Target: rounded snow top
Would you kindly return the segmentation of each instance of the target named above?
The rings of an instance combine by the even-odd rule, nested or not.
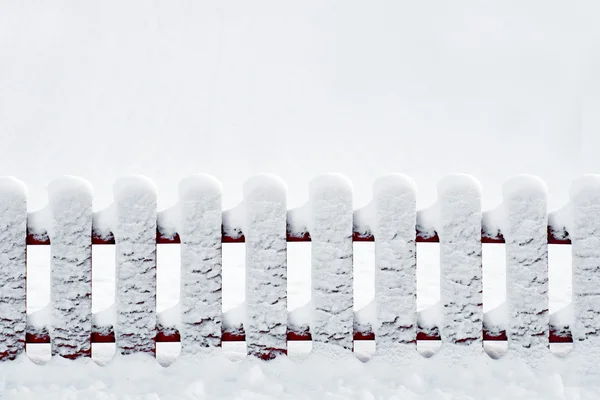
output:
[[[5,197],[9,196],[12,197],[26,198],[27,194],[27,190],[26,186],[23,182],[19,180],[14,177],[8,176],[10,177],[0,177],[0,196]]]
[[[376,179],[373,185],[373,190],[374,198],[384,194],[393,193],[403,194],[401,193],[409,193],[416,196],[417,188],[413,179],[405,174],[389,174]]]
[[[349,178],[341,174],[333,173],[319,175],[310,182],[309,187],[310,197],[326,192],[332,191],[344,193],[351,195],[352,193],[352,183]]]
[[[453,196],[467,195],[475,197],[481,197],[482,193],[482,187],[479,181],[471,175],[459,173],[450,174],[445,177],[437,184],[438,196],[444,196],[448,195]]]
[[[243,186],[243,195],[244,199],[255,199],[253,200],[261,199],[270,200],[280,198],[285,199],[287,194],[287,187],[284,181],[279,177],[273,174],[268,174],[259,174],[252,177],[245,182]]]
[[[586,175],[573,181],[569,191],[571,200],[579,204],[584,204],[588,206],[595,205],[600,205],[600,175],[594,174]]]
[[[150,195],[156,198],[157,194],[157,188],[153,181],[147,177],[139,174],[135,174],[122,177],[117,179],[113,187],[114,196],[116,200],[143,195]]]
[[[222,186],[219,180],[213,176],[208,174],[193,174],[181,180],[178,186],[178,193],[180,198],[195,198],[210,195],[214,196],[222,194]]]
[[[88,181],[80,177],[68,175],[53,180],[48,187],[48,193],[50,202],[60,201],[62,199],[66,197],[73,198],[71,197],[76,197],[83,202],[91,204],[93,197],[93,187]]]
[[[515,177],[507,181],[503,186],[502,192],[505,199],[512,198],[517,196],[521,197],[525,196],[528,197],[547,197],[548,191],[546,183],[540,178],[534,175],[523,174]]]

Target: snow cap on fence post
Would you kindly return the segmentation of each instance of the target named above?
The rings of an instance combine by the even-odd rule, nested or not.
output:
[[[47,228],[51,244],[51,296],[52,318],[50,333],[52,345],[52,354],[72,359],[91,356],[92,306],[92,212],[93,192],[92,187],[86,180],[73,176],[65,176],[52,182],[48,187],[50,224]]]
[[[287,352],[287,244],[286,233],[287,211],[286,197],[287,191],[285,183],[275,175],[263,174],[251,178],[244,185],[243,189],[245,217],[242,229],[245,237],[246,255],[246,320],[244,325],[248,354],[264,359],[270,359]]]
[[[482,305],[482,263],[481,230],[482,222],[481,199],[482,191],[480,183],[473,177],[465,174],[452,174],[444,178],[438,185],[439,222],[438,233],[440,240],[440,274],[441,302],[444,308],[441,335],[445,351],[450,355],[483,352],[482,339],[483,312]]]
[[[408,349],[415,354],[417,318],[416,285],[416,185],[410,177],[400,174],[392,174],[377,179],[373,186],[373,200],[372,205],[374,214],[371,227],[375,240],[375,294],[377,313],[377,324],[374,328],[378,355],[405,357],[407,352],[402,350]]]
[[[310,208],[309,231],[312,243],[311,268],[313,314],[311,327],[313,343],[313,351],[321,353],[328,352],[335,353],[345,349],[350,351],[353,346],[353,238],[353,209],[352,184],[346,177],[336,174],[318,176],[310,184]]]
[[[116,247],[116,288],[117,322],[115,329],[117,351],[123,354],[142,352],[153,353],[155,349],[156,319],[156,246],[157,224],[157,189],[151,180],[141,175],[133,175],[118,179],[114,186],[115,210],[115,226],[112,230],[114,234]]]
[[[533,361],[548,354],[549,340],[548,336],[549,322],[548,275],[548,237],[547,186],[540,178],[530,175],[520,175],[506,182],[503,187],[503,204],[505,215],[502,232],[506,242],[506,292],[508,316],[508,328],[509,356]]]
[[[27,201],[26,186],[20,181],[11,177],[1,177],[0,182],[0,317],[0,361],[12,360],[25,351],[25,335],[27,319],[26,308],[26,247],[27,225]]]
[[[573,182],[570,191],[572,214],[572,224],[569,228],[569,232],[572,243],[572,270],[573,278],[572,282],[575,317],[575,324],[572,329],[575,352],[591,360],[596,365],[600,356],[600,341],[598,337],[600,330],[600,175],[587,175]]]
[[[181,355],[194,355],[212,351],[220,346],[222,318],[222,235],[221,231],[222,219],[222,188],[220,183],[215,177],[205,174],[194,174],[182,180],[178,188],[180,217],[178,231],[181,242],[181,328]]]

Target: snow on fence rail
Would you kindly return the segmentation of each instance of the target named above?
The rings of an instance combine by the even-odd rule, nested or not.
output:
[[[107,210],[93,214],[91,185],[76,177],[64,177],[49,186],[49,208],[28,215],[25,185],[13,178],[0,178],[0,361],[13,359],[25,350],[25,343],[52,343],[52,354],[71,359],[91,356],[91,343],[116,342],[119,353],[154,352],[156,342],[181,342],[183,355],[214,351],[222,341],[247,341],[248,353],[266,360],[287,352],[287,340],[313,340],[313,352],[352,350],[354,340],[376,340],[378,352],[414,350],[416,340],[439,340],[460,351],[480,351],[483,340],[509,340],[509,349],[533,357],[553,342],[585,343],[600,335],[600,176],[587,176],[573,183],[570,203],[561,213],[547,214],[546,185],[536,177],[520,176],[504,185],[504,203],[494,212],[481,212],[481,189],[474,177],[452,174],[438,185],[439,200],[432,208],[416,212],[416,185],[405,175],[391,175],[378,179],[373,186],[374,199],[368,207],[353,212],[351,183],[340,175],[324,175],[311,182],[308,206],[287,211],[285,184],[270,174],[255,177],[245,185],[243,206],[222,213],[220,183],[208,175],[195,175],[181,181],[177,206],[157,214],[157,194],[153,183],[143,176],[126,177],[116,182],[114,204]],[[442,321],[434,327],[416,309],[416,246],[418,242],[440,243]],[[573,300],[575,319],[572,327],[548,311],[548,244],[573,244]],[[304,321],[287,314],[287,242],[312,242],[312,310],[310,320]],[[38,323],[26,314],[26,245],[51,245],[51,323]],[[507,256],[507,298],[508,320],[504,325],[482,311],[482,243],[505,243]],[[91,310],[92,245],[116,245],[116,320],[113,326],[104,324]],[[156,313],[156,244],[181,243],[181,298],[176,321]],[[222,314],[222,243],[246,243],[246,313],[243,322]],[[353,312],[353,241],[375,241],[375,318],[364,318],[365,311]]]

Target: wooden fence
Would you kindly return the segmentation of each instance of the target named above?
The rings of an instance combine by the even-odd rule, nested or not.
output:
[[[53,182],[49,188],[49,204],[42,217],[28,213],[25,185],[13,178],[0,179],[0,360],[12,360],[24,351],[25,343],[52,343],[52,354],[71,359],[91,356],[91,343],[115,342],[119,353],[154,352],[156,342],[181,342],[182,354],[195,354],[218,347],[222,341],[246,341],[248,353],[266,360],[287,352],[287,341],[312,339],[314,352],[331,348],[352,350],[354,340],[375,340],[378,351],[414,351],[417,340],[441,340],[445,344],[461,348],[482,348],[482,340],[508,340],[510,351],[533,354],[546,350],[551,342],[583,342],[600,333],[600,176],[587,176],[573,183],[570,202],[561,213],[547,215],[547,188],[537,177],[519,176],[504,185],[504,202],[498,210],[484,213],[481,209],[481,187],[473,177],[453,174],[438,184],[438,202],[430,209],[417,212],[415,184],[405,175],[388,175],[375,181],[371,205],[354,211],[351,183],[341,175],[322,175],[311,182],[309,203],[300,209],[287,210],[285,185],[276,176],[260,175],[245,183],[243,204],[235,210],[222,212],[220,183],[208,175],[194,175],[179,184],[179,202],[173,209],[157,213],[157,190],[145,176],[131,176],[118,180],[114,188],[114,203],[107,211],[92,213],[92,191],[87,181],[69,176]],[[416,305],[416,246],[420,241],[440,244],[442,323],[434,327],[421,325]],[[507,299],[508,319],[506,326],[494,326],[484,323],[482,288],[482,243],[506,244]],[[302,324],[287,323],[287,242],[311,242],[312,317]],[[26,246],[51,245],[51,323],[47,326],[34,326],[26,314]],[[156,312],[156,244],[181,244],[181,276],[180,323],[169,327]],[[229,325],[222,320],[222,243],[243,243],[246,247],[246,317],[243,324]],[[548,313],[548,244],[572,245],[574,325],[557,322]],[[99,325],[92,314],[92,245],[113,245],[116,249],[116,320],[113,326]],[[375,242],[376,324],[356,324],[353,309],[353,245],[357,241]]]

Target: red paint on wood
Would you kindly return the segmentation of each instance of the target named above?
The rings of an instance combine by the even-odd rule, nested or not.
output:
[[[507,336],[505,331],[496,332],[492,333],[484,329],[483,334],[483,340],[486,341],[507,341]]]
[[[435,230],[433,236],[428,233],[417,231],[416,236],[416,242],[419,243],[439,243],[439,237]]]
[[[375,340],[375,333],[373,332],[354,332],[353,338],[358,341],[369,340]]]
[[[169,343],[180,342],[181,340],[180,332],[176,329],[170,329],[167,331],[158,331],[155,340],[157,341],[155,342],[165,343]]]
[[[419,341],[441,340],[441,338],[438,334],[419,331],[416,338]]]
[[[559,229],[555,229],[549,226],[548,226],[547,230],[548,234],[548,244],[553,244],[570,245],[571,241],[568,233],[565,228]]]
[[[221,342],[240,342],[245,341],[245,333],[242,331],[237,330],[232,332],[224,331],[222,334]]]
[[[114,330],[110,330],[106,333],[94,332],[92,332],[92,343],[115,343],[115,335]]]
[[[310,234],[307,232],[305,232],[301,234],[294,234],[288,231],[287,234],[287,241],[290,242],[310,242],[311,240]]]
[[[549,226],[548,229],[548,244],[555,244],[570,245],[571,243],[568,232],[563,229],[556,230]],[[439,235],[434,231],[433,236],[429,231],[416,231],[415,241],[419,243],[439,243]],[[50,239],[46,233],[38,234],[28,233],[26,245],[50,245]],[[181,244],[180,236],[176,233],[169,235],[163,233],[157,230],[157,244]],[[493,234],[482,231],[481,243],[490,244],[504,244],[505,240],[501,232]],[[245,238],[240,230],[235,230],[235,233],[222,233],[222,243],[245,243]],[[115,245],[114,235],[111,233],[105,236],[101,236],[95,233],[92,236],[92,244],[97,245]],[[287,242],[311,242],[311,237],[309,232],[296,233],[287,231]],[[372,242],[376,240],[370,232],[355,232],[353,234],[353,241],[358,242]]]
[[[31,344],[50,344],[51,342],[49,334],[45,333],[28,333],[30,332],[26,333],[26,343]]]
[[[157,228],[157,232],[156,236],[157,240],[157,244],[180,244],[181,242],[180,237],[178,233],[176,233],[173,235],[166,235],[162,233]]]
[[[306,330],[300,332],[296,331],[288,331],[287,334],[287,340],[290,341],[308,341],[312,340],[312,337],[310,332],[307,328]]]

